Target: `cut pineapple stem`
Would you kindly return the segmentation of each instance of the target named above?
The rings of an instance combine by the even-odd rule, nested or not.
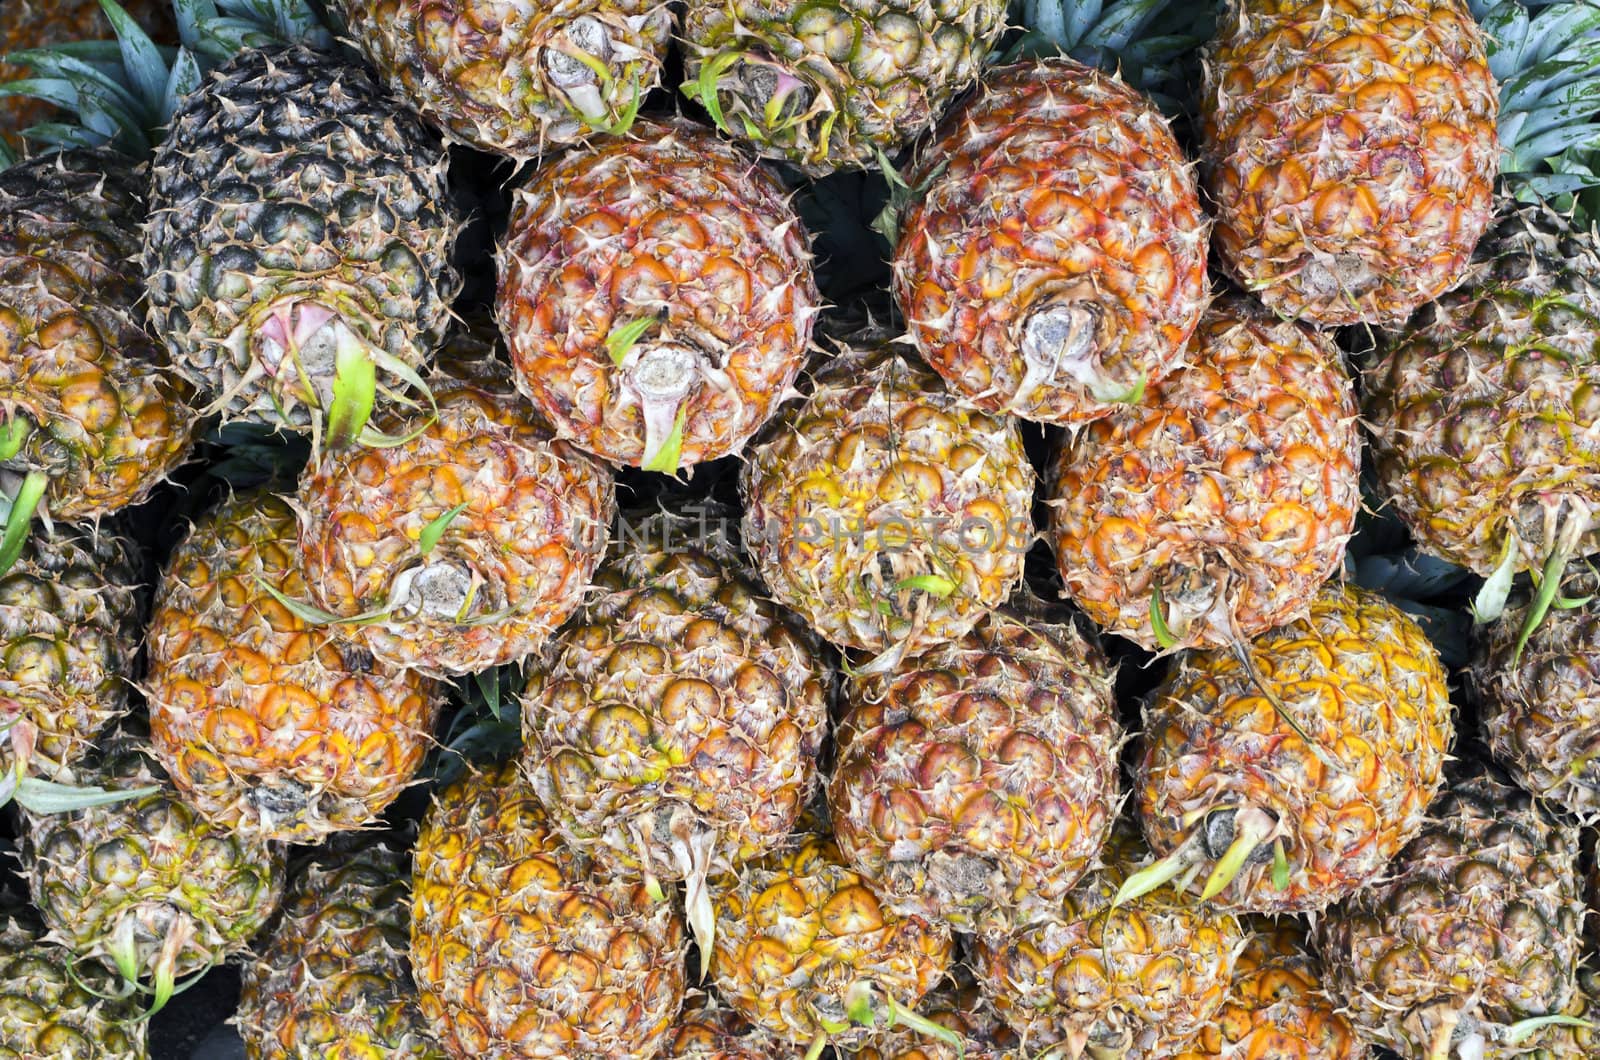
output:
[[[32,521],[39,508],[49,484],[49,477],[43,471],[30,471],[24,477],[10,501],[3,532],[0,536],[0,578],[8,573],[20,556],[30,533]]]
[[[1277,828],[1277,822],[1270,814],[1255,808],[1249,808],[1234,815],[1235,837],[1213,869],[1202,891],[1201,900],[1208,901],[1216,897],[1232,883],[1255,852]]]
[[[1443,1015],[1430,1044],[1426,1060],[1450,1060],[1453,1038],[1461,1017],[1459,1012],[1452,1010]]]
[[[626,357],[628,383],[640,401],[645,430],[644,451],[641,462],[641,469],[673,474],[678,470],[687,418],[690,397],[701,374],[699,353],[676,342],[663,341],[645,346],[635,346]]]

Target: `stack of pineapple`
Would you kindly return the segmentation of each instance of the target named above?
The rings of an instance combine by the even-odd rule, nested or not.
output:
[[[222,962],[243,969],[236,1028],[252,1058],[951,1058],[1426,1060],[1600,1056],[1590,826],[1600,814],[1600,367],[1600,4],[1597,0],[1029,1],[1015,30],[1003,0],[578,0],[539,8],[474,0],[179,0],[134,11],[68,0],[6,6],[0,120],[27,145],[0,175],[0,769],[29,898],[0,936],[0,1056],[133,1060],[151,1055],[148,1017]],[[869,293],[841,265],[853,245],[883,259]]]

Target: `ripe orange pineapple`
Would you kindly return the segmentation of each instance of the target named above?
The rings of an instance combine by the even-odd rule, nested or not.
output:
[[[1361,447],[1354,388],[1331,339],[1268,314],[1246,299],[1228,296],[1210,307],[1189,350],[1189,365],[1151,387],[1139,404],[1121,407],[1065,442],[1052,467],[1052,527],[1061,576],[1074,601],[1096,622],[1149,648],[1222,647],[1303,615],[1321,584],[1340,567],[1359,507]]]
[[[791,845],[710,884],[717,922],[713,973],[718,992],[741,1016],[792,1046],[808,1047],[807,1060],[814,1060],[830,1041],[839,1050],[863,1044],[872,1029],[904,1024],[939,1038],[955,1039],[953,1032],[916,1016],[914,1007],[946,974],[954,950],[949,928],[940,922],[896,915],[882,905],[860,874],[847,867],[831,837],[810,830],[795,837]]]
[[[615,507],[611,468],[568,443],[554,440],[550,427],[515,390],[508,370],[491,358],[449,361],[430,381],[436,409],[379,416],[379,429],[403,440],[393,446],[349,447],[327,456],[302,481],[294,504],[300,521],[297,557],[313,602],[329,616],[348,621],[337,628],[385,665],[440,676],[471,673],[520,661],[535,652],[579,604],[602,555]]]
[[[231,497],[201,519],[175,552],[161,580],[149,633],[148,693],[154,747],[178,787],[209,819],[248,834],[311,843],[331,832],[367,826],[402,791],[421,764],[441,700],[431,680],[376,663],[368,651],[339,641],[328,628],[310,625],[279,598],[303,599],[307,590],[295,562],[295,516],[286,503],[266,494]]]
[[[1130,882],[1128,891],[1181,877],[1204,897],[1236,911],[1263,913],[1317,912],[1371,882],[1424,825],[1427,806],[1442,787],[1444,760],[1454,731],[1445,673],[1433,646],[1415,621],[1377,594],[1330,584],[1314,599],[1308,616],[1258,636],[1245,648],[1254,664],[1248,667],[1235,650],[1186,652],[1147,705],[1136,784],[1140,822],[1162,861]]]
[[[839,751],[828,798],[838,843],[847,860],[873,884],[884,904],[899,913],[949,922],[958,931],[992,932],[1025,922],[1057,903],[1097,860],[1117,811],[1120,728],[1116,717],[1112,670],[1099,648],[1070,624],[1048,622],[1047,615],[1019,605],[987,615],[965,638],[910,658],[886,674],[853,675],[848,685],[849,710],[838,730]]]
[[[810,348],[814,319],[820,310],[806,235],[777,178],[709,131],[678,119],[666,124],[640,123],[628,137],[570,153],[542,167],[514,197],[508,236],[501,250],[497,313],[522,389],[555,425],[558,435],[614,463],[668,472],[737,452],[787,395]]]
[[[1328,326],[1364,322],[1384,326],[1400,325],[1416,308],[1458,283],[1493,210],[1493,182],[1499,168],[1496,91],[1485,54],[1485,35],[1460,0],[1233,0],[1205,65],[1204,144],[1208,186],[1218,211],[1215,245],[1226,269],[1276,313]]]
[[[747,453],[742,486],[745,499],[744,540],[774,597],[799,612],[823,637],[838,645],[876,652],[883,662],[958,638],[1007,599],[1021,578],[1025,552],[1033,537],[1031,516],[1034,476],[1015,421],[976,410],[947,390],[927,367],[897,351],[885,335],[862,336],[860,348],[845,349],[818,375],[807,401],[785,412]]]
[[[924,194],[905,216],[895,256],[895,295],[917,349],[955,392],[985,410],[1070,426],[1106,415],[1176,368],[1205,305],[1207,232],[1192,171],[1164,119],[1149,101],[1116,79],[1067,58],[994,70],[973,96],[952,110],[905,180]]]

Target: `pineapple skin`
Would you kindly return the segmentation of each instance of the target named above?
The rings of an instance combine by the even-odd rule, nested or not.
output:
[[[1129,1060],[1158,1060],[1187,1045],[1209,1025],[1228,997],[1231,977],[1245,935],[1236,917],[1214,906],[1198,904],[1169,884],[1112,909],[1112,900],[1127,875],[1151,861],[1147,847],[1126,820],[1115,828],[1100,869],[1084,879],[1051,914],[1008,934],[974,938],[970,948],[975,979],[1004,1022],[1026,1043],[1029,1054],[1061,1042]]]
[[[1303,616],[1323,582],[1340,568],[1360,504],[1361,441],[1355,392],[1332,339],[1269,315],[1246,299],[1228,296],[1211,305],[1195,334],[1185,367],[1149,388],[1143,399],[1089,425],[1061,446],[1049,472],[1053,539],[1061,576],[1072,598],[1096,623],[1153,651],[1181,647],[1221,647]],[[1153,593],[1159,592],[1172,643],[1162,643],[1151,621]]]
[[[148,1060],[147,1026],[136,997],[116,998],[119,988],[114,975],[93,962],[72,964],[72,953],[39,938],[35,925],[8,918],[0,930],[0,1058],[7,1060],[33,1060],[37,1058],[64,1058],[68,1060]]]
[[[1341,1011],[1341,1004],[1326,992],[1321,964],[1313,954],[1305,925],[1293,918],[1258,918],[1244,921],[1250,933],[1235,966],[1233,983],[1229,998],[1191,1047],[1174,1055],[1171,1060],[1230,1060],[1234,1058],[1271,1058],[1275,1060],[1368,1060],[1374,1054]]]
[[[56,814],[23,813],[23,863],[32,896],[50,930],[47,940],[65,947],[77,957],[115,968],[120,935],[131,938],[132,967],[142,979],[167,973],[179,979],[198,973],[245,949],[279,906],[285,883],[285,857],[281,845],[212,825],[185,800],[161,770],[145,738],[136,727],[113,730],[72,777],[76,784],[118,790],[155,786],[155,792],[117,803]],[[179,942],[170,969],[163,969],[162,948],[174,934]]]
[[[1600,439],[1594,427],[1600,419],[1600,252],[1593,237],[1549,208],[1508,204],[1478,247],[1475,268],[1464,284],[1422,312],[1366,373],[1364,417],[1371,429],[1373,458],[1381,491],[1424,550],[1488,576],[1508,555],[1515,570],[1540,570],[1553,551],[1580,556],[1600,551]]]
[[[26,542],[15,566],[0,581],[0,704],[4,704],[6,738],[0,745],[0,757],[9,772],[20,747],[28,750],[23,763],[31,774],[62,781],[90,750],[96,737],[130,710],[130,693],[142,636],[145,597],[139,588],[141,573],[136,546],[108,521],[99,527],[57,527],[55,533],[35,532]]]
[[[1575,974],[1580,955],[1584,910],[1576,828],[1554,821],[1525,794],[1485,767],[1473,767],[1455,780],[1431,809],[1427,826],[1393,863],[1383,879],[1330,910],[1319,925],[1319,943],[1331,992],[1344,1001],[1349,1017],[1369,1042],[1420,1057],[1447,1035],[1466,1056],[1468,1040],[1485,1046],[1481,1055],[1496,1060],[1525,1053],[1504,1038],[1509,1026],[1524,1019],[1565,1013],[1578,996]],[[1560,1028],[1541,1037],[1559,1044]]]
[[[688,5],[681,36],[685,47],[685,91],[698,97],[698,83],[703,76],[712,84],[724,119],[718,124],[765,156],[787,160],[814,177],[842,168],[876,168],[880,154],[891,157],[934,124],[951,100],[977,80],[986,59],[1006,27],[1007,5],[999,0],[968,0],[938,4],[923,0],[842,0],[821,4],[782,0],[712,0]],[[773,122],[768,120],[767,103],[787,90]]]
[[[1417,308],[1458,284],[1493,211],[1493,181],[1499,169],[1498,94],[1485,57],[1485,34],[1460,0],[1363,0],[1328,6],[1317,0],[1232,0],[1204,63],[1203,146],[1208,190],[1217,210],[1216,247],[1227,272],[1275,313],[1325,326],[1361,323],[1397,327]]]
[[[899,914],[946,921],[957,932],[1001,933],[1049,911],[1098,860],[1119,805],[1118,752],[1124,738],[1116,714],[1112,670],[1101,650],[1073,627],[1007,607],[987,616],[966,637],[908,660],[892,672],[852,676],[846,684],[849,708],[838,730],[838,755],[828,795],[836,839],[847,861],[873,885],[884,905]]]
[[[666,900],[654,901],[643,883],[598,873],[592,862],[558,840],[537,798],[512,763],[461,779],[441,793],[426,818],[414,853],[411,959],[424,1017],[452,1057],[492,1060],[649,1060],[665,1045],[683,1000],[686,985],[684,924],[669,889]]]
[[[0,173],[0,405],[33,427],[19,452],[0,466],[15,472],[41,471],[51,478],[43,503],[53,518],[69,522],[93,520],[144,500],[190,453],[195,416],[188,404],[190,389],[172,373],[163,350],[144,330],[139,303],[144,280],[130,259],[137,253],[143,210],[143,190],[125,158],[108,150],[80,149],[54,153],[23,162]]]
[[[664,1060],[768,1060],[785,1052],[786,1048],[764,1031],[751,1027],[730,1008],[707,995],[703,998],[692,998],[679,1017],[667,1046],[661,1055]]]
[[[865,880],[845,863],[832,837],[805,831],[788,846],[741,868],[737,873],[711,880],[710,888],[716,923],[712,976],[720,996],[744,1019],[802,1051],[824,1028],[822,1021],[846,1026],[827,1035],[835,1049],[848,1050],[865,1042],[870,1030],[848,1020],[852,987],[871,986],[876,1021],[887,1017],[880,1004],[884,996],[909,1009],[945,977],[953,957],[953,941],[947,924],[914,917],[899,917],[883,906]]]
[[[296,562],[296,518],[286,502],[266,494],[243,494],[225,501],[202,518],[175,551],[160,583],[150,629],[147,686],[154,748],[179,788],[208,819],[242,833],[295,842],[315,842],[329,833],[365,827],[407,787],[428,749],[442,696],[432,679],[379,664],[365,651],[339,640],[335,629],[310,624],[268,593],[264,584],[297,601],[308,595]]]
[[[793,615],[769,601],[727,537],[714,533],[701,537],[693,520],[664,515],[628,524],[632,533],[617,541],[585,608],[531,665],[523,701],[524,771],[545,807],[551,824],[565,842],[626,879],[647,873],[665,881],[725,874],[783,842],[818,786],[817,761],[827,732],[831,677],[816,639]],[[707,855],[697,860],[696,847],[709,841]]]
[[[558,435],[620,466],[649,464],[676,434],[682,448],[671,471],[738,452],[788,395],[810,348],[814,320],[821,307],[804,230],[777,178],[708,130],[677,120],[663,124],[640,122],[629,137],[567,154],[540,169],[514,196],[508,234],[499,254],[500,281],[495,313],[510,349],[519,387],[554,424]],[[619,330],[648,317],[657,321],[622,353],[608,347]]]
[[[985,410],[1071,427],[1108,415],[1133,394],[1177,369],[1209,298],[1206,285],[1207,222],[1201,209],[1195,177],[1165,120],[1150,101],[1111,76],[1065,58],[993,70],[974,94],[951,110],[906,176],[906,183],[927,192],[904,216],[894,258],[894,294],[916,348],[956,394]]]
[[[602,557],[616,506],[611,468],[553,436],[552,428],[515,392],[508,370],[490,361],[437,372],[430,384],[438,410],[379,418],[378,429],[407,440],[396,446],[346,448],[326,456],[301,482],[294,504],[299,519],[298,560],[312,599],[321,609],[348,619],[389,610],[387,618],[351,625],[348,636],[386,666],[409,669],[437,677],[474,673],[523,660],[536,652],[579,605]],[[424,558],[419,542],[426,529],[462,505]]]
[[[1600,655],[1600,609],[1592,600],[1573,608],[1552,608],[1518,652],[1518,643],[1531,600],[1523,599],[1509,607],[1497,620],[1479,629],[1469,678],[1478,698],[1491,753],[1524,790],[1590,825],[1600,821],[1600,763],[1594,759],[1600,746],[1600,683],[1594,670]],[[1562,595],[1580,600],[1600,591],[1600,580],[1585,562],[1569,566],[1562,580]]]
[[[446,181],[447,157],[437,137],[385,95],[365,70],[300,46],[245,50],[211,73],[201,88],[182,100],[152,162],[153,182],[140,262],[149,284],[149,324],[171,350],[176,367],[224,421],[247,420],[304,431],[319,425],[332,402],[337,346],[355,346],[378,366],[379,381],[398,380],[391,365],[415,369],[437,348],[449,324],[449,307],[460,285],[449,258],[458,227]]]
[[[1315,913],[1373,881],[1425,825],[1427,808],[1443,786],[1443,765],[1454,731],[1446,674],[1431,643],[1416,622],[1378,594],[1330,583],[1313,602],[1308,616],[1255,638],[1248,647],[1257,666],[1311,746],[1278,713],[1231,650],[1184,654],[1146,707],[1136,783],[1139,820],[1154,850],[1165,857],[1193,843],[1207,862],[1218,860],[1239,832],[1245,810],[1268,814],[1276,828],[1214,902],[1241,913]],[[1273,843],[1283,844],[1287,873],[1281,889],[1274,879]],[[1208,876],[1202,871],[1191,884],[1197,895]]]
[[[332,0],[360,50],[377,69],[390,90],[455,141],[526,161],[560,147],[626,131],[640,102],[659,83],[674,24],[668,5],[657,0],[576,0],[512,11],[493,0]],[[604,66],[608,84],[575,55]]]
[[[446,1060],[448,1055],[424,1027],[409,969],[409,858],[391,838],[365,839],[325,851],[297,868],[284,900],[281,917],[259,959],[245,964],[237,1020],[250,1060]]]
[[[952,394],[923,365],[896,352],[888,342],[864,339],[844,349],[817,378],[808,399],[781,415],[746,454],[740,487],[745,501],[743,540],[773,597],[797,612],[823,637],[836,645],[875,652],[914,653],[964,636],[985,614],[1004,603],[1021,579],[1025,554],[1034,537],[1031,509],[1035,477],[1014,421],[978,411]]]

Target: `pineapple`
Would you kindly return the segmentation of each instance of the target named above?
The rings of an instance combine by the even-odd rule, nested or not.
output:
[[[408,860],[391,839],[363,838],[360,842],[339,844],[296,867],[272,938],[259,959],[245,965],[237,1023],[245,1039],[249,1060],[446,1060],[447,1054],[425,1030],[408,968]]]
[[[924,193],[903,219],[894,262],[894,293],[916,347],[956,394],[985,410],[1072,427],[1107,415],[1177,368],[1206,303],[1207,227],[1192,172],[1164,119],[1149,101],[1114,78],[1065,58],[1005,67],[991,73],[976,94],[952,110],[904,180]]]
[[[1373,1043],[1431,1060],[1522,1056],[1529,1032],[1559,1036],[1560,1030],[1542,1026],[1547,1017],[1563,1015],[1577,996],[1575,977],[1584,912],[1575,829],[1555,823],[1527,796],[1487,769],[1475,768],[1456,779],[1430,811],[1428,824],[1376,884],[1357,893],[1322,919],[1319,940],[1331,989],[1345,1004],[1359,1031]]]
[[[565,1060],[647,1060],[665,1046],[685,991],[683,923],[669,900],[654,901],[643,884],[596,872],[588,858],[559,842],[537,798],[513,763],[468,776],[442,791],[427,817],[415,850],[411,958],[424,1016],[451,1056],[503,1060],[542,1058]]]
[[[294,504],[300,520],[297,559],[313,602],[352,641],[384,665],[440,676],[465,674],[520,661],[534,653],[579,604],[602,555],[615,507],[611,470],[591,456],[553,438],[550,428],[515,392],[508,369],[487,359],[452,363],[430,381],[437,413],[380,418],[377,427],[405,439],[392,447],[354,447],[327,455],[302,481]]]
[[[11,915],[9,909],[0,927],[0,1056],[12,1060],[147,1060],[147,1025],[134,999],[119,992],[118,984],[107,970],[93,963],[74,964],[72,953],[42,939],[30,912]]]
[[[1203,146],[1208,189],[1217,208],[1216,249],[1227,272],[1275,313],[1327,326],[1364,322],[1387,327],[1402,324],[1413,310],[1457,284],[1493,211],[1493,182],[1499,167],[1496,90],[1485,52],[1485,35],[1460,0],[1355,0],[1331,7],[1320,0],[1231,0],[1220,31],[1206,58]]]
[[[1554,611],[1527,639],[1520,635],[1533,602],[1525,598],[1480,631],[1469,676],[1480,705],[1490,751],[1522,788],[1537,798],[1590,824],[1600,822],[1600,653],[1600,575],[1586,564],[1573,564],[1561,578],[1564,592],[1579,599],[1577,606]]]
[[[975,410],[947,391],[928,369],[900,354],[882,337],[863,335],[828,365],[804,403],[786,412],[746,455],[742,486],[745,499],[744,540],[775,598],[800,613],[823,637],[838,645],[878,653],[877,669],[890,668],[902,656],[962,637],[987,613],[1005,602],[1021,579],[1025,554],[1034,537],[1031,516],[1034,475],[1015,422]]]
[[[701,103],[722,131],[752,144],[761,154],[789,161],[815,177],[841,167],[872,167],[931,127],[949,102],[973,83],[1006,26],[1007,4],[1001,0],[964,0],[937,4],[924,0],[848,0],[809,5],[793,0],[691,0],[685,12],[682,36],[686,50],[683,92]]]
[[[260,837],[231,832],[208,822],[183,799],[161,770],[137,726],[112,731],[75,775],[79,780],[122,793],[123,801],[56,814],[24,813],[23,862],[34,900],[50,930],[47,940],[65,947],[81,960],[96,960],[115,968],[128,983],[150,978],[157,1009],[171,997],[178,978],[202,972],[245,947],[276,910],[285,884],[284,849]]]
[[[1173,887],[1163,887],[1120,906],[1113,901],[1125,879],[1151,858],[1132,826],[1124,822],[1114,831],[1102,869],[1085,878],[1051,914],[1009,934],[976,938],[971,948],[977,982],[1002,1019],[1026,1042],[1030,1057],[1046,1046],[1056,1046],[1063,1055],[1158,1060],[1184,1047],[1210,1025],[1228,997],[1230,979],[1244,936],[1234,915],[1189,901]]]
[[[1445,672],[1430,642],[1412,619],[1377,594],[1330,584],[1314,599],[1308,616],[1257,637],[1239,652],[1219,650],[1190,653],[1181,658],[1146,707],[1136,783],[1138,812],[1145,834],[1163,861],[1131,881],[1127,893],[1184,875],[1205,899],[1244,913],[1317,912],[1379,878],[1388,863],[1424,827],[1426,809],[1443,784],[1443,765],[1454,729]]]
[[[840,726],[838,758],[828,798],[838,844],[847,861],[875,887],[883,904],[899,914],[946,921],[957,931],[1001,932],[1051,909],[1097,860],[1117,811],[1120,726],[1116,718],[1112,670],[1102,653],[1070,624],[1052,624],[1020,604],[988,615],[963,639],[906,660],[890,674],[854,675],[848,685],[849,710]]]
[[[620,878],[684,880],[688,913],[703,959],[710,956],[713,919],[705,884],[709,875],[724,875],[782,843],[817,787],[816,765],[827,727],[830,677],[815,640],[792,615],[770,602],[708,510],[704,534],[687,517],[658,516],[630,526],[603,569],[589,604],[531,665],[523,703],[524,769],[561,839]]]
[[[1227,297],[1212,305],[1197,330],[1186,367],[1149,388],[1142,402],[1119,409],[1066,440],[1052,465],[1052,528],[1062,579],[1075,602],[1094,620],[1150,649],[1225,646],[1304,615],[1319,587],[1341,564],[1360,503],[1361,444],[1354,391],[1332,340],[1268,315],[1244,298]]]
[[[170,373],[164,354],[144,329],[137,306],[143,281],[128,259],[137,251],[143,194],[125,161],[109,151],[82,149],[45,155],[0,172],[0,491],[12,500],[7,528],[25,527],[39,506],[52,518],[69,522],[96,519],[142,500],[189,455],[194,420],[187,387]],[[14,551],[0,547],[0,570],[16,559]]]
[[[499,254],[498,320],[509,345],[520,387],[556,426],[557,435],[613,462],[666,473],[737,452],[789,392],[808,351],[819,304],[805,233],[776,178],[709,132],[680,120],[664,124],[640,123],[627,138],[570,153],[538,170],[529,184],[515,192],[508,234]]]
[[[489,0],[380,0],[333,0],[357,46],[381,73],[389,88],[454,140],[525,161],[556,147],[628,130],[645,96],[658,84],[674,24],[668,4],[659,0],[578,0],[557,5],[512,7]]]
[[[871,1036],[864,1047],[848,1055],[848,1060],[1034,1060],[1035,1052],[1024,1048],[1017,1034],[1007,1027],[968,976],[960,973],[924,997],[918,1011],[940,1026],[956,1032],[962,1041],[960,1047],[902,1028],[890,1028]],[[1041,1055],[1048,1059],[1052,1054],[1047,1050]]]
[[[1246,1060],[1250,1058],[1293,1060],[1369,1060],[1372,1054],[1341,1010],[1341,1003],[1325,992],[1321,965],[1312,954],[1305,926],[1294,918],[1254,918],[1245,924],[1250,933],[1235,966],[1231,995],[1208,1026],[1188,1049],[1178,1052],[1170,1060]]]
[[[1468,282],[1423,311],[1366,372],[1364,416],[1372,431],[1374,463],[1381,490],[1424,550],[1490,577],[1478,611],[1483,621],[1497,617],[1513,572],[1538,571],[1542,591],[1526,615],[1530,629],[1549,610],[1569,558],[1600,551],[1600,441],[1592,427],[1600,417],[1600,250],[1593,235],[1545,206],[1508,204],[1480,245]]]
[[[706,995],[690,999],[676,1024],[669,1042],[661,1056],[668,1060],[769,1060],[783,1051],[770,1034],[750,1026],[731,1009]]]
[[[149,633],[148,694],[155,751],[181,791],[209,820],[243,833],[294,842],[314,842],[331,832],[364,827],[400,794],[424,760],[441,700],[432,680],[376,663],[369,653],[300,618],[284,600],[303,598],[306,588],[295,563],[296,517],[285,502],[263,493],[228,499],[201,519],[177,548],[161,580]]]
[[[0,706],[4,712],[4,741],[0,745],[0,759],[13,767],[4,771],[9,776],[24,771],[53,780],[65,780],[101,732],[127,713],[141,637],[144,600],[139,585],[142,572],[136,546],[108,521],[97,528],[56,527],[56,533],[35,535],[23,548],[17,565],[0,580]]]
[[[298,45],[241,52],[180,102],[153,160],[153,186],[141,261],[149,283],[149,326],[165,339],[178,369],[223,421],[249,420],[313,433],[314,442],[382,441],[366,428],[377,399],[414,400],[399,392],[406,384],[423,390],[416,369],[442,340],[459,280],[448,261],[458,226],[445,184],[446,154],[436,138],[385,96],[365,70]]]
[[[717,921],[713,973],[719,994],[745,1019],[792,1046],[808,1046],[806,1060],[816,1060],[829,1042],[842,1051],[861,1045],[872,1027],[906,1025],[940,1039],[959,1040],[956,1034],[915,1014],[915,1004],[946,975],[954,948],[948,928],[941,922],[898,916],[882,906],[863,878],[846,865],[831,837],[809,830],[795,837],[789,846],[743,867],[737,874],[713,879],[711,886]]]

